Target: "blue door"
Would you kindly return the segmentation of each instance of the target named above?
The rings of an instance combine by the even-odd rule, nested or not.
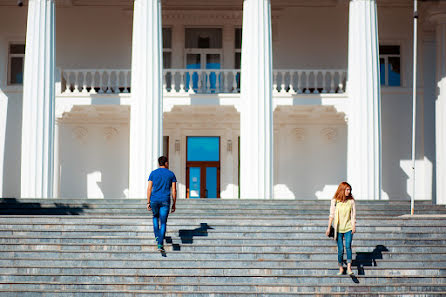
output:
[[[186,197],[191,198],[220,198],[220,137],[193,137],[187,137],[187,151],[186,174]]]

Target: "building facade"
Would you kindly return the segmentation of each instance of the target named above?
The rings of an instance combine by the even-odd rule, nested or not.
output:
[[[0,192],[2,197],[117,198],[141,198],[145,196],[147,176],[156,165],[157,156],[168,155],[170,168],[177,174],[180,198],[197,198],[330,199],[341,181],[350,181],[357,199],[410,199],[412,178],[411,162],[413,35],[413,2],[403,0],[230,0],[194,1],[164,0],[28,0],[20,8],[14,0],[0,0]],[[416,184],[415,199],[432,200],[438,204],[446,204],[446,120],[446,6],[438,1],[425,1],[419,4]]]

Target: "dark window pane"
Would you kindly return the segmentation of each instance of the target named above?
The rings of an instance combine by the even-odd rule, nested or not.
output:
[[[235,55],[235,69],[241,69],[241,54],[240,52],[236,52]]]
[[[185,32],[185,48],[222,48],[222,30],[217,28],[188,28]]]
[[[400,53],[400,46],[384,45],[380,46],[379,47],[379,54],[386,55],[399,55]]]
[[[169,157],[169,136],[163,136],[163,156]]]
[[[170,68],[171,68],[171,52],[163,52],[163,68],[167,69]]]
[[[235,48],[237,49],[241,49],[242,39],[242,29],[240,28],[236,28],[235,31]]]
[[[389,57],[388,60],[388,76],[389,74],[388,82],[389,86],[399,86],[401,85],[400,78],[400,58],[398,57]]]
[[[171,48],[172,46],[172,32],[171,28],[163,28],[162,31],[163,44],[163,48]]]
[[[10,47],[10,53],[13,54],[25,54],[25,45],[23,44],[11,44]]]
[[[381,58],[380,59],[380,81],[381,85],[385,85],[385,59]]]
[[[215,167],[207,167],[206,170],[206,198],[217,198],[217,168]]]
[[[11,61],[11,65],[10,72],[11,70],[10,77],[10,83],[13,84],[23,84],[23,58],[21,57],[12,57],[10,61]]]
[[[187,161],[219,161],[219,137],[187,137]]]

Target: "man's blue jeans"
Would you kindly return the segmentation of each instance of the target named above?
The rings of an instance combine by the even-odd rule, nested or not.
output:
[[[167,220],[170,208],[170,201],[162,202],[150,201],[150,205],[152,209],[153,217],[153,225],[155,238],[157,238],[157,241],[159,245],[163,245],[166,229]]]
[[[338,256],[338,262],[339,266],[342,266],[343,260],[343,255],[344,249],[343,240],[345,236],[345,242],[347,257],[347,263],[352,263],[352,247],[351,249],[352,240],[353,236],[352,231],[349,231],[345,233],[338,233],[337,236]]]

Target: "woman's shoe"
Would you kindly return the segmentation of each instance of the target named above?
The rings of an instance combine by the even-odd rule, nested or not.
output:
[[[338,276],[343,275],[343,274],[344,273],[339,271],[337,274]]]
[[[353,271],[349,271],[346,273],[350,276],[354,275]]]

